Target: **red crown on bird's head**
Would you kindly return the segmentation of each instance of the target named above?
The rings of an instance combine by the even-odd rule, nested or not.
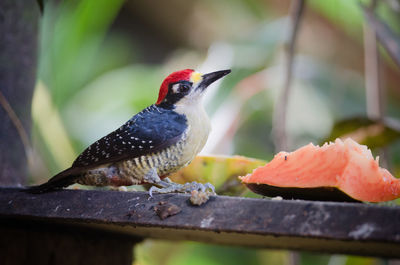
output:
[[[180,81],[190,81],[191,77],[191,76],[194,71],[193,69],[184,69],[186,70],[177,71],[172,73],[164,79],[164,80],[161,85],[159,92],[159,96],[157,101],[156,104],[160,104],[164,99],[167,96],[169,84],[174,83]]]

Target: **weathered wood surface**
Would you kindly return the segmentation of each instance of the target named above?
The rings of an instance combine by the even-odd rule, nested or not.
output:
[[[211,243],[257,247],[276,248],[387,257],[400,257],[400,207],[371,205],[352,203],[342,203],[299,201],[280,201],[219,196],[213,196],[207,204],[200,206],[192,206],[188,201],[189,196],[180,194],[156,194],[151,200],[146,192],[91,191],[79,190],[65,190],[42,194],[29,194],[18,189],[0,188],[0,219],[3,223],[24,222],[31,223],[35,221],[39,224],[47,223],[88,227],[132,236],[176,240],[190,240]],[[161,220],[153,209],[162,201],[175,204],[182,209],[180,213]]]

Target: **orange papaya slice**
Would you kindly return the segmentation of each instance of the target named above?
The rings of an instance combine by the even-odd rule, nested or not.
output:
[[[327,143],[320,147],[309,144],[293,152],[280,152],[267,164],[256,169],[250,174],[238,178],[254,192],[270,197],[279,196],[284,198],[337,201],[357,201],[380,202],[393,200],[400,197],[400,180],[392,176],[389,171],[379,166],[379,158],[374,159],[371,152],[367,146],[359,144],[348,137],[343,141],[337,138],[334,143]]]

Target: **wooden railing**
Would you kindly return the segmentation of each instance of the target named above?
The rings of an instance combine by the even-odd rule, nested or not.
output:
[[[41,194],[29,194],[18,188],[0,188],[0,219],[3,227],[29,229],[50,230],[56,233],[62,231],[83,231],[96,231],[95,234],[106,234],[109,239],[121,237],[132,243],[143,238],[155,238],[171,240],[188,240],[219,244],[247,246],[253,247],[286,249],[400,258],[400,207],[353,203],[316,202],[295,200],[287,200],[253,199],[237,197],[214,196],[203,206],[192,206],[188,200],[189,196],[180,194],[155,194],[152,199],[146,192],[92,191],[86,190],[65,190]],[[171,206],[174,210],[164,219],[160,218],[160,206],[168,206],[163,210],[168,211]]]

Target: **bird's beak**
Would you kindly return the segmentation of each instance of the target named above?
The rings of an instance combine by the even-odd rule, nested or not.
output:
[[[210,84],[223,77],[231,72],[231,70],[227,69],[229,70],[223,70],[210,73],[202,75],[202,79],[197,89],[204,91]]]

